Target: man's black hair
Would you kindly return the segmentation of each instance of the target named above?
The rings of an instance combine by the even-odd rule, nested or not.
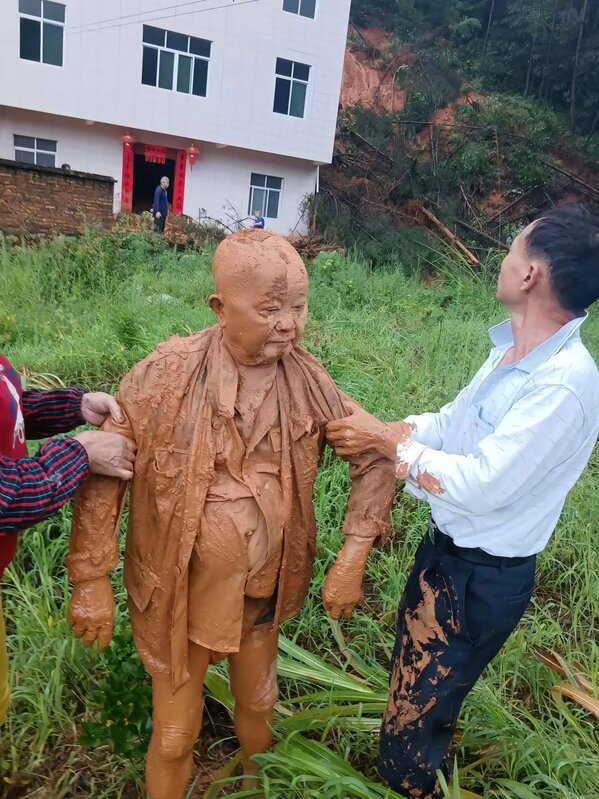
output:
[[[599,298],[599,217],[592,215],[583,205],[573,205],[553,209],[545,213],[537,222],[527,236],[526,245],[532,255],[543,258],[549,264],[551,289],[563,309],[577,314],[581,313]]]

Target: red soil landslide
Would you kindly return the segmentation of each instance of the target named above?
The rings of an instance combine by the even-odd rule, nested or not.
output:
[[[405,92],[395,84],[396,71],[406,62],[403,54],[397,55],[386,68],[381,69],[380,60],[376,54],[352,49],[349,45],[346,50],[340,103],[342,107],[357,105],[380,112],[396,113],[405,107]],[[373,50],[383,53],[390,46],[390,35],[383,30],[370,27],[359,32],[362,38]]]

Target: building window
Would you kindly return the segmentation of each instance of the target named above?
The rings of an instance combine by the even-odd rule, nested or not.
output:
[[[273,112],[304,118],[306,96],[310,70],[310,65],[290,61],[282,58],[277,58],[276,65],[276,80]]]
[[[14,135],[15,161],[43,166],[56,167],[56,161],[57,141],[50,140],[19,135]]]
[[[283,10],[291,13],[309,18],[314,19],[315,15],[316,0],[283,0]]]
[[[142,84],[199,96],[205,97],[207,92],[208,67],[211,50],[211,41],[144,25],[143,30],[143,47]]]
[[[251,215],[258,211],[266,218],[274,219],[278,218],[283,179],[278,177],[269,176],[261,174],[253,173],[251,175],[248,211],[248,215]]]
[[[20,26],[20,58],[63,67],[63,45],[65,14],[65,5],[51,0],[19,0]]]

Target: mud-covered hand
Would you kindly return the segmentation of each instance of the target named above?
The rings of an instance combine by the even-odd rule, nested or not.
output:
[[[328,573],[322,589],[323,603],[327,614],[333,619],[350,618],[353,614],[355,607],[363,601],[364,597],[362,589],[363,569],[359,564],[340,555]]]
[[[336,454],[342,457],[358,456],[368,451],[375,450],[379,455],[395,462],[397,444],[404,440],[402,434],[362,409],[358,409],[350,416],[329,422],[326,433],[328,442],[335,450]]]
[[[368,556],[375,539],[363,538],[348,534],[344,544],[326,578],[323,588],[323,603],[326,611],[331,618],[336,619],[341,617],[350,618],[353,613],[355,606],[363,601],[362,583]]]
[[[114,597],[110,579],[106,576],[95,579],[74,584],[72,596],[68,606],[67,621],[72,628],[76,637],[81,639],[85,646],[90,646],[96,641],[101,649],[105,647],[111,642],[113,631],[114,607]]]

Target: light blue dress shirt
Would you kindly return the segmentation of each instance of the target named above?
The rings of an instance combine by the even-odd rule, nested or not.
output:
[[[570,321],[516,364],[497,366],[513,344],[511,324],[509,320],[489,330],[494,347],[484,365],[465,389],[438,413],[427,413],[406,419],[416,427],[409,443],[398,446],[398,460],[411,468],[406,490],[429,503],[435,524],[461,547],[480,548],[496,556],[518,557],[535,554],[544,549],[557,524],[565,499],[589,460],[599,433],[599,371],[580,337],[580,327],[587,315]],[[426,472],[438,481],[440,494],[423,490],[419,476]]]

